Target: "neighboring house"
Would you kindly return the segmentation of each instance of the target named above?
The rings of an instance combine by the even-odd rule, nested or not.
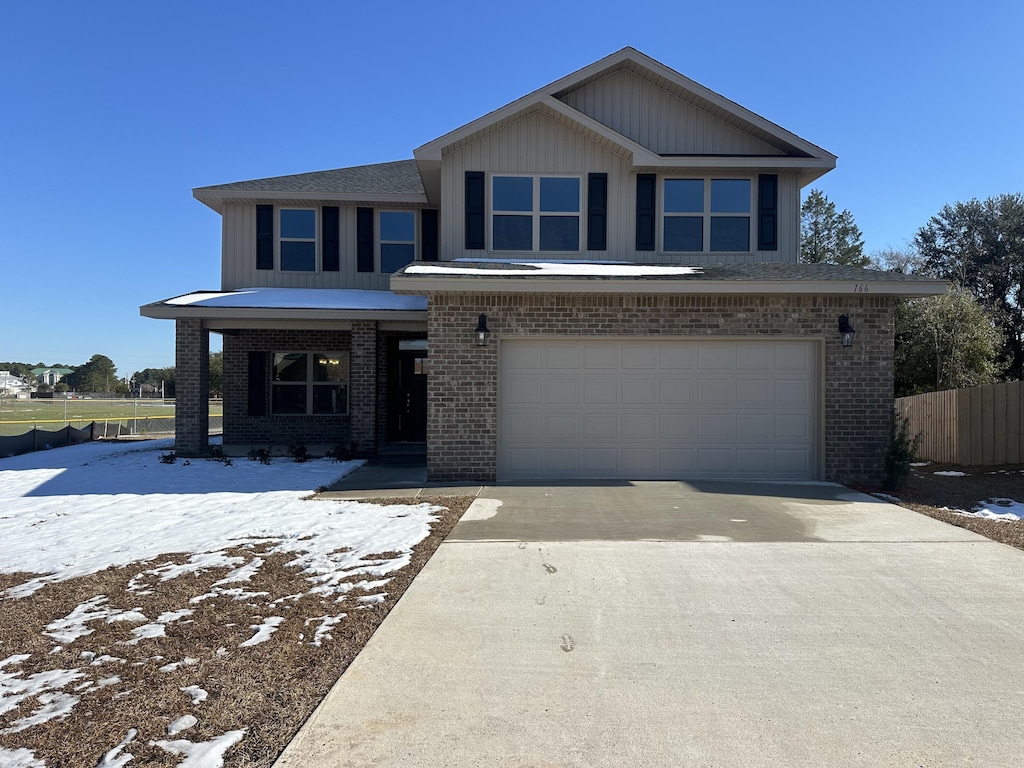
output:
[[[51,386],[55,385],[65,377],[73,372],[73,369],[63,368],[35,368],[30,371],[33,376],[35,376],[39,384]]]
[[[893,310],[897,298],[941,294],[944,282],[840,266],[799,264],[800,189],[835,167],[835,156],[628,47],[415,150],[411,160],[197,188],[193,195],[223,218],[222,283],[218,292],[198,292],[142,306],[142,315],[176,320],[176,451],[191,456],[206,450],[209,332],[224,336],[224,443],[230,451],[271,444],[352,445],[364,456],[398,443],[426,443],[429,479],[448,481],[532,480],[546,478],[696,478],[864,480],[878,477],[892,416]],[[842,319],[857,330],[852,346],[843,346]]]
[[[10,371],[5,370],[0,372],[0,394],[7,396],[17,396],[25,393],[26,398],[31,386],[20,377],[10,373]]]

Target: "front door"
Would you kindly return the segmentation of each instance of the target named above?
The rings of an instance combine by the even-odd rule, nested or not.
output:
[[[426,442],[427,403],[427,380],[429,365],[426,339],[395,340],[389,354],[388,442]]]

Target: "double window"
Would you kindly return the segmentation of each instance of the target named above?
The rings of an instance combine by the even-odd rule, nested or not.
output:
[[[349,365],[349,353],[291,352],[274,352],[272,357],[271,412],[276,415],[293,414],[348,414]]]
[[[317,271],[317,213],[315,209],[281,208],[279,212],[279,237],[280,267],[281,271]]]
[[[415,260],[416,252],[416,215],[414,211],[381,211],[379,214],[380,272],[387,274],[393,273]]]
[[[722,251],[741,252],[750,250],[752,196],[750,179],[665,178],[663,186],[662,250],[666,252],[685,252]]]
[[[492,178],[492,251],[564,251],[571,252],[580,250],[581,210],[581,182],[579,177],[549,176],[520,176],[496,175]]]

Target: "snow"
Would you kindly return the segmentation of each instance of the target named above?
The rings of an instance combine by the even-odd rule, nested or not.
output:
[[[672,266],[606,262],[566,261],[540,262],[534,261],[509,261],[499,262],[520,268],[509,269],[461,266],[449,266],[441,264],[414,264],[404,268],[404,274],[427,274],[440,275],[449,274],[493,277],[498,276],[531,277],[566,276],[589,277],[660,277],[694,275],[702,273],[701,267],[685,266]]]
[[[262,624],[249,627],[257,631],[252,638],[241,643],[238,647],[250,647],[267,641],[277,628],[285,619],[279,616],[271,616],[265,618]]]
[[[0,715],[18,709],[23,702],[36,698],[45,705],[28,718],[22,718],[4,732],[15,732],[47,720],[62,714],[62,704],[66,701],[63,697],[77,701],[77,697],[61,693],[59,690],[86,676],[82,671],[62,669],[49,670],[24,676],[18,671],[8,672],[3,670],[9,665],[17,666],[29,658],[30,654],[22,654],[5,659],[0,664]],[[28,725],[19,725],[31,720]]]
[[[20,748],[12,750],[0,746],[0,765],[4,768],[46,768],[45,763],[41,760],[36,759],[33,752],[24,748]],[[120,768],[120,765],[111,764],[111,768]],[[108,768],[102,764],[97,768]]]
[[[909,466],[914,467],[922,467],[927,466],[932,462],[926,461],[923,461],[919,462],[911,462]]]
[[[167,664],[159,668],[159,672],[169,673],[174,671],[183,666],[193,666],[198,664],[200,660],[190,657],[186,657],[180,661]]]
[[[948,471],[937,471],[932,473],[933,475],[949,477],[964,477],[968,474],[960,471],[954,471],[950,470]]]
[[[97,768],[122,768],[135,758],[129,752],[122,755],[118,754],[135,739],[137,735],[137,729],[131,728],[118,746],[108,751],[97,766]]]
[[[192,704],[196,705],[206,700],[208,696],[208,692],[204,689],[196,685],[190,685],[192,686],[181,687],[180,690],[192,699]]]
[[[352,289],[245,288],[230,292],[197,292],[165,300],[165,305],[230,308],[325,309],[344,310],[422,311],[427,309],[427,297],[400,295],[387,291]]]
[[[1019,502],[1012,499],[1002,498],[997,498],[981,502],[970,512],[956,510],[957,513],[966,516],[1006,522],[1016,522],[1024,520],[1024,502]]]
[[[880,499],[890,503],[897,504],[901,501],[899,498],[889,494],[881,492],[874,492],[872,495]]]
[[[185,730],[192,728],[198,723],[198,719],[195,716],[187,714],[175,720],[168,725],[167,731],[168,735],[173,736]]]
[[[223,757],[226,751],[241,740],[245,734],[245,730],[233,730],[207,742],[194,743],[187,740],[163,741],[149,742],[167,752],[178,755],[185,755],[186,759],[178,764],[178,768],[220,768],[223,764]]]

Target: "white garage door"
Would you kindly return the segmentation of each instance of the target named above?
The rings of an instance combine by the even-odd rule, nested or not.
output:
[[[500,360],[498,479],[505,480],[572,478],[662,479],[679,478],[814,479],[817,475],[817,346],[811,341],[514,339],[501,341]]]

